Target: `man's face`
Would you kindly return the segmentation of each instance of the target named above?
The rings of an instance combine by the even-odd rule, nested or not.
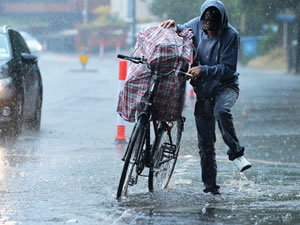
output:
[[[204,14],[204,22],[203,29],[214,33],[217,33],[219,29],[221,20],[221,16],[219,11],[215,8],[208,8]]]

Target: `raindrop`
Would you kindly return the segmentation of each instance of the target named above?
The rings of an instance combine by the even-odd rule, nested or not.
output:
[[[202,208],[202,213],[205,214],[206,212],[206,208],[204,208],[206,207]]]
[[[289,213],[287,213],[283,218],[283,222],[285,223],[289,223],[291,221],[292,217],[293,216]]]
[[[202,207],[202,212],[204,215],[207,211],[207,207],[209,206],[209,203],[206,203],[204,207],[203,209]]]
[[[76,223],[80,222],[76,219],[71,219],[65,222],[66,224],[69,223]]]
[[[20,177],[24,178],[25,176],[25,172],[20,172]]]

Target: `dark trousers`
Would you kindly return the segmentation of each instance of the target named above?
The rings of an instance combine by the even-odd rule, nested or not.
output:
[[[219,90],[214,98],[204,99],[197,97],[197,101],[195,107],[195,118],[198,136],[198,144],[201,161],[202,176],[202,180],[206,188],[212,187],[216,187],[217,166],[215,156],[215,147],[214,147],[216,140],[215,128],[216,120],[224,141],[229,148],[227,154],[229,155],[229,159],[232,160],[244,154],[244,148],[240,146],[239,141],[236,135],[231,112],[231,108],[235,103],[238,97],[238,91],[231,88],[224,88]]]

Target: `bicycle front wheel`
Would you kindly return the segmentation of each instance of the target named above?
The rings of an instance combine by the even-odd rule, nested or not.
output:
[[[117,194],[117,199],[120,199],[121,196],[127,196],[128,192],[128,187],[136,184],[138,175],[136,172],[137,172],[137,165],[141,162],[141,158],[143,151],[142,151],[144,144],[145,140],[146,126],[146,121],[144,117],[141,117],[134,128],[129,142],[128,145],[125,156],[125,160],[122,172],[119,183]]]
[[[149,174],[148,185],[149,191],[153,191],[156,189],[163,189],[167,188],[173,173],[176,163],[180,147],[180,143],[183,130],[184,122],[183,118],[177,121],[166,123],[167,126],[165,131],[160,134],[161,136],[159,140],[158,147],[153,154],[153,166],[150,170]]]

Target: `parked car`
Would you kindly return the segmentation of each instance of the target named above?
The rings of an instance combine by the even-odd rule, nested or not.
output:
[[[20,33],[24,39],[26,43],[29,48],[30,52],[34,55],[39,56],[40,53],[43,49],[43,47],[41,43],[34,37],[30,34],[24,31],[20,31]]]
[[[2,133],[17,136],[20,134],[24,122],[35,131],[39,131],[40,129],[43,94],[42,78],[40,72],[37,61],[37,57],[31,54],[26,42],[18,31],[8,26],[0,27],[0,128]]]

